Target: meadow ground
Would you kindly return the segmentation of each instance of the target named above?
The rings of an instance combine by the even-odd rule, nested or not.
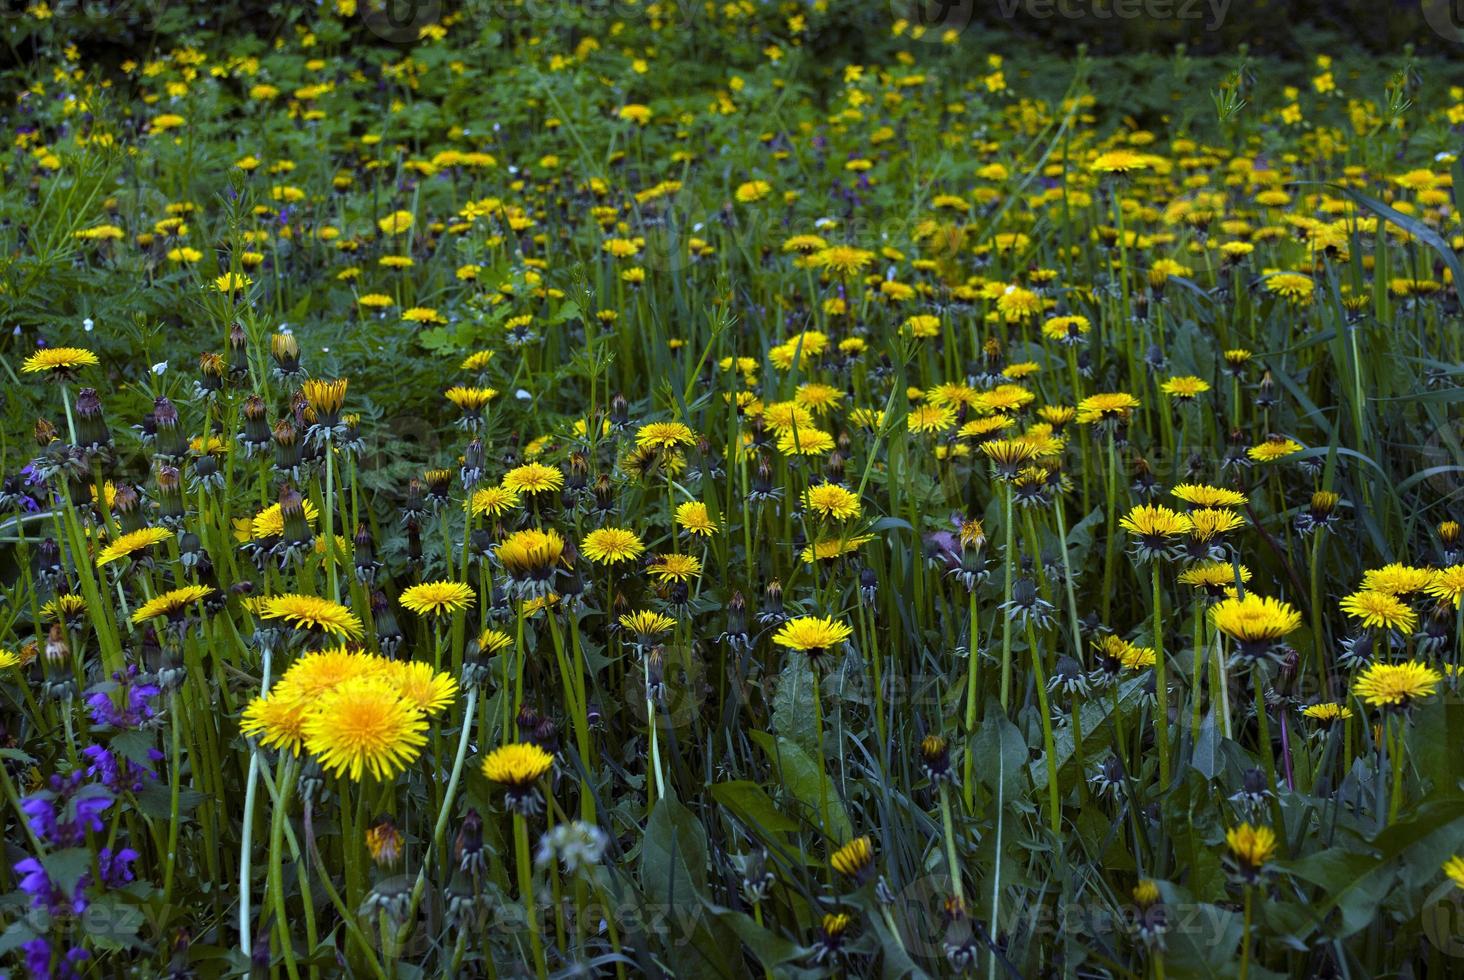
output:
[[[440,8],[401,24],[342,0],[221,27],[226,11],[168,10],[136,51],[103,43],[96,21],[39,3],[0,22],[9,44],[0,231],[0,368],[0,769],[6,854],[0,865],[0,968],[19,975],[519,976],[1443,976],[1464,952],[1464,740],[1460,269],[1464,68],[1445,59],[1377,55],[1057,57],[978,31],[923,29],[877,5],[843,13],[819,3]]]

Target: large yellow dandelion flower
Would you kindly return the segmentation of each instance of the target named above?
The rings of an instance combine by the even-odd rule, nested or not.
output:
[[[279,749],[297,755],[305,738],[304,731],[305,722],[313,707],[313,702],[285,695],[277,690],[264,697],[256,697],[245,709],[240,720],[240,730],[246,737],[255,738],[265,747]]]
[[[688,426],[679,422],[653,422],[642,426],[636,433],[636,445],[643,448],[668,449],[694,445],[697,437]]]
[[[305,747],[328,773],[359,781],[366,773],[379,780],[391,779],[416,760],[426,740],[427,721],[422,711],[408,701],[383,677],[363,677],[347,681],[323,695],[304,723]]]
[[[817,656],[849,639],[852,634],[852,628],[829,617],[804,616],[792,619],[783,625],[773,638],[775,645]]]
[[[141,605],[132,615],[132,622],[139,623],[162,616],[175,616],[189,606],[213,594],[215,590],[209,585],[188,585],[160,594]]]
[[[98,567],[132,556],[172,537],[174,533],[164,528],[151,527],[121,535],[102,549],[96,561]]]
[[[593,530],[581,541],[581,550],[588,559],[597,564],[611,565],[637,558],[644,552],[645,545],[635,533],[627,529],[610,527]]]
[[[411,586],[401,593],[399,600],[403,607],[419,615],[446,615],[464,610],[474,600],[475,592],[471,587],[463,583],[448,581],[438,581]]]
[[[264,618],[282,619],[301,630],[312,630],[338,637],[358,639],[363,635],[364,627],[359,617],[344,606],[323,598],[298,594],[288,594],[269,598],[263,612]]]
[[[1412,634],[1417,622],[1417,615],[1408,605],[1394,595],[1383,591],[1364,589],[1344,597],[1339,604],[1343,612],[1360,622],[1363,627],[1395,630],[1404,635]]]
[[[825,482],[809,488],[804,495],[804,505],[822,517],[842,521],[859,516],[861,509],[858,495],[842,485]]]
[[[22,373],[49,373],[60,379],[68,378],[82,367],[95,366],[99,364],[99,358],[92,352],[82,348],[65,347],[43,348],[24,360],[22,367]]]
[[[431,665],[424,662],[391,661],[386,665],[383,674],[397,689],[400,695],[419,710],[430,716],[436,716],[452,703],[458,692],[458,682],[449,674],[435,670]]]
[[[481,768],[485,777],[495,783],[521,789],[537,781],[550,771],[553,765],[553,755],[537,745],[526,743],[516,743],[501,746],[493,750],[484,760]]]
[[[1424,663],[1412,661],[1399,664],[1373,663],[1363,670],[1354,683],[1353,694],[1371,706],[1404,709],[1416,701],[1431,696],[1442,679],[1442,675],[1436,670]]]

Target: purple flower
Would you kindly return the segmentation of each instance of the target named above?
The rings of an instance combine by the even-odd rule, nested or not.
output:
[[[22,808],[34,833],[49,845],[55,847],[78,847],[84,842],[87,831],[100,832],[104,827],[101,815],[113,804],[113,798],[106,786],[84,782],[86,774],[78,769],[67,777],[52,775],[49,789],[40,791],[22,800]]]
[[[135,793],[141,790],[146,779],[156,779],[155,772],[115,753],[100,745],[91,745],[83,749],[82,753],[90,763],[86,771],[87,776],[98,779],[101,783],[114,793],[130,790]],[[149,755],[156,761],[164,756],[155,749],[149,749]]]
[[[134,880],[134,876],[131,865],[139,856],[137,852],[130,848],[123,848],[114,854],[110,848],[103,848],[99,855],[99,864],[103,880],[103,885],[107,888],[118,888]]]
[[[40,977],[49,978],[52,974],[51,966],[52,954],[51,944],[46,938],[40,937],[21,945],[25,955],[25,967],[27,974],[33,977]]]
[[[134,729],[157,714],[150,701],[160,693],[159,687],[150,683],[137,681],[137,665],[130,665],[126,672],[115,672],[111,682],[104,682],[93,687],[86,700],[95,724],[121,729]],[[117,690],[122,693],[120,708],[114,694]]]
[[[78,880],[69,899],[51,880],[43,864],[36,857],[27,857],[14,865],[14,871],[21,876],[20,889],[30,896],[32,908],[44,908],[53,918],[67,911],[77,915],[84,914],[89,904],[86,889],[90,883],[90,873],[83,874]],[[123,865],[122,871],[130,875],[130,869]]]

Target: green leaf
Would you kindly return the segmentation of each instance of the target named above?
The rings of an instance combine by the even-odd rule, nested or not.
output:
[[[657,802],[647,823],[641,855],[641,882],[647,896],[664,904],[687,903],[704,896],[707,864],[707,847],[704,829],[691,813],[675,799],[668,797]]]
[[[711,788],[712,797],[732,811],[737,818],[762,835],[797,831],[802,826],[799,821],[778,811],[773,801],[758,783],[750,781],[739,780],[715,784]]]
[[[817,827],[821,819],[820,792],[821,785],[820,770],[811,757],[797,744],[785,738],[777,738],[769,733],[755,731],[748,734],[764,751],[783,785],[808,811],[807,819]],[[852,824],[832,779],[823,779],[822,784],[824,802],[828,815],[828,827],[824,829],[827,836],[840,844],[854,837]]]
[[[772,721],[774,730],[780,735],[793,741],[812,756],[818,749],[814,699],[818,686],[818,680],[806,657],[796,656],[788,659],[777,681],[772,700]]]

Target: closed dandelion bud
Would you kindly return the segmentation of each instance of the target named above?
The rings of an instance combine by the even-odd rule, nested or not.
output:
[[[268,446],[272,440],[272,434],[267,418],[267,405],[259,395],[250,395],[245,401],[242,408],[244,423],[240,441],[251,455]]]
[[[482,479],[485,463],[485,453],[482,441],[475,437],[464,450],[463,461],[460,474],[464,487],[469,490]]]
[[[158,490],[159,517],[162,524],[175,524],[181,521],[185,512],[181,474],[176,467],[165,464],[158,468],[156,479]]]
[[[628,402],[622,394],[617,393],[612,400],[610,410],[610,420],[613,429],[624,429],[629,425]]]
[[[394,922],[402,922],[410,910],[411,904],[411,879],[400,874],[377,882],[368,895],[362,907],[378,913],[383,913]]]
[[[279,502],[283,528],[282,541],[286,547],[309,546],[313,541],[313,532],[307,519],[302,496],[297,492],[291,484],[287,483],[282,487]]]
[[[226,366],[224,359],[216,353],[207,352],[201,355],[199,366],[200,375],[196,385],[196,392],[205,397],[215,394],[222,390]]]
[[[357,580],[364,583],[372,582],[381,565],[375,558],[374,541],[365,522],[359,523],[353,538],[354,561]]]
[[[746,854],[732,856],[732,861],[739,875],[741,888],[744,898],[750,903],[757,903],[765,900],[776,879],[772,871],[767,866],[767,851],[760,849]]]
[[[774,580],[766,585],[763,607],[757,617],[759,622],[766,623],[779,623],[787,618],[783,603],[783,591],[780,581]]]
[[[830,454],[825,464],[825,475],[827,482],[835,484],[843,484],[845,477],[845,458],[843,453],[836,450]]]
[[[418,522],[428,514],[426,499],[425,487],[420,480],[413,478],[408,483],[405,499],[401,509],[403,514],[404,522]]]
[[[81,388],[78,393],[75,408],[75,415],[78,447],[89,452],[98,452],[112,445],[113,440],[105,421],[101,400],[94,388]]]
[[[580,451],[574,451],[570,456],[564,467],[564,483],[567,491],[572,491],[577,494],[585,490],[588,485],[589,464],[587,455]]]
[[[481,816],[475,808],[469,807],[455,838],[453,854],[456,867],[465,872],[480,874],[486,868],[487,854],[484,847]]]
[[[132,485],[124,483],[117,486],[111,504],[112,511],[122,533],[128,533],[139,530],[144,526],[144,515],[139,493]]]
[[[1125,776],[1125,771],[1122,763],[1116,756],[1110,755],[1106,761],[1101,764],[1098,771],[1090,780],[1096,794],[1100,796],[1115,797],[1122,793]]]
[[[441,469],[433,469],[427,471],[422,475],[427,487],[427,499],[435,506],[439,506],[449,499],[451,489],[452,475],[451,470]]]
[[[1443,551],[1443,564],[1448,565],[1458,562],[1461,551],[1461,526],[1459,522],[1451,520],[1446,520],[1439,523],[1437,528]]]
[[[188,440],[182,429],[177,409],[166,396],[160,396],[155,401],[153,415],[156,432],[154,453],[168,459],[183,459],[188,453]]]
[[[1147,499],[1153,498],[1159,489],[1158,481],[1155,476],[1149,463],[1145,458],[1135,456],[1133,463],[1133,481],[1131,485],[1132,492],[1141,497]]]
[[[246,377],[249,371],[248,352],[248,340],[246,332],[242,324],[236,322],[231,327],[228,333],[226,348],[226,366],[229,376],[237,380]]]
[[[69,659],[70,650],[62,624],[58,622],[51,625],[44,648],[44,654],[47,664],[54,666],[61,665]]]
[[[221,488],[223,481],[223,474],[216,457],[210,453],[205,453],[194,460],[194,477],[199,485],[216,489]]]
[[[375,624],[379,648],[387,657],[395,657],[404,641],[404,636],[396,618],[392,605],[381,591],[372,592],[371,605],[372,613]]]
[[[57,431],[54,425],[44,418],[37,418],[34,427],[34,436],[36,444],[43,449],[47,447],[57,439]]]
[[[1072,656],[1064,656],[1059,658],[1055,665],[1053,677],[1049,684],[1051,690],[1071,696],[1086,694],[1088,689],[1087,679],[1080,663]]]
[[[758,502],[776,499],[781,496],[781,489],[774,484],[773,475],[771,468],[766,458],[760,457],[751,480],[751,488],[748,494],[749,500]]]
[[[380,868],[394,868],[402,856],[403,836],[390,816],[382,814],[365,832],[365,844],[373,860]]]
[[[1264,373],[1261,381],[1257,388],[1254,404],[1258,407],[1264,409],[1272,408],[1279,402],[1275,390],[1275,384],[1272,374],[1269,370]]]
[[[539,724],[541,717],[536,709],[528,704],[522,704],[515,718],[515,722],[520,740],[526,741]]]
[[[608,514],[613,512],[615,508],[613,486],[608,475],[602,474],[597,477],[594,487],[595,510],[602,514]]]
[[[526,740],[538,746],[551,755],[556,754],[559,748],[557,724],[549,717],[540,717],[533,728],[526,733]]]
[[[46,537],[37,548],[37,573],[41,580],[49,584],[60,580],[62,574],[61,553],[59,547],[53,538]]]
[[[665,699],[665,689],[664,666],[665,654],[663,645],[656,645],[647,654],[645,663],[646,681],[646,691],[649,698],[657,703],[663,703]]]
[[[275,470],[284,473],[293,473],[302,460],[302,450],[296,428],[288,418],[281,418],[274,425],[272,435],[275,451]]]
[[[183,533],[179,540],[180,561],[187,569],[191,570],[197,567],[201,561],[206,562],[208,558],[207,554],[198,535],[191,531]]]
[[[946,739],[936,734],[929,734],[920,742],[921,769],[929,780],[936,784],[952,781],[954,777],[950,757],[949,745]]]
[[[1258,814],[1272,797],[1265,771],[1254,767],[1243,771],[1241,788],[1229,798],[1236,806],[1252,815]]]
[[[287,378],[292,377],[300,372],[300,351],[298,341],[293,334],[285,333],[277,333],[271,337],[271,353],[277,374]]]

